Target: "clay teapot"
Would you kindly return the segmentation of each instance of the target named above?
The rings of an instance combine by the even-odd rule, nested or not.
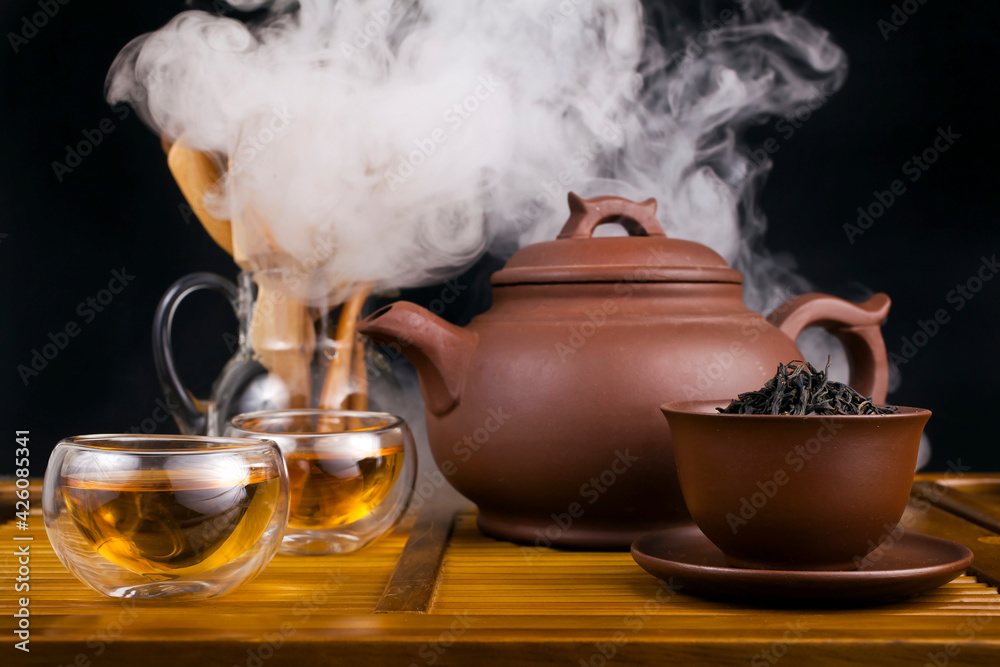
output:
[[[398,302],[374,312],[359,329],[377,342],[396,346],[416,367],[426,404],[429,442],[437,464],[452,486],[479,506],[478,526],[486,535],[530,545],[582,548],[627,548],[639,534],[690,520],[680,492],[669,429],[658,406],[673,400],[727,399],[762,386],[780,363],[803,358],[794,341],[805,327],[820,326],[834,334],[848,350],[852,387],[884,403],[888,381],[888,362],[880,328],[891,302],[881,293],[858,305],[821,293],[793,297],[765,319],[742,302],[742,276],[710,248],[694,242],[668,238],[657,220],[655,199],[639,203],[611,196],[585,200],[569,194],[570,217],[556,240],[525,246],[491,277],[493,306],[461,329],[410,302]],[[596,227],[607,223],[622,224],[629,236],[591,238]]]

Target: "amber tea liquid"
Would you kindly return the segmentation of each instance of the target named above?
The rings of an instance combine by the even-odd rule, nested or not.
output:
[[[261,468],[235,479],[207,477],[203,471],[151,470],[76,473],[62,477],[62,492],[70,515],[84,537],[107,559],[131,571],[154,580],[160,580],[207,571],[225,564],[245,553],[260,537],[268,525],[278,502],[280,479],[276,471]]]
[[[366,457],[355,454],[346,455],[333,453],[293,452],[285,455],[290,487],[290,507],[289,528],[319,530],[333,528],[353,522],[367,515],[386,498],[398,477],[403,464],[404,449],[401,445],[374,451]]]

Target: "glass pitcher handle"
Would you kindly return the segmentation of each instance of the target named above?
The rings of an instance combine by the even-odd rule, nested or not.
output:
[[[165,398],[182,433],[187,434],[206,434],[207,417],[194,397],[182,384],[175,367],[171,336],[172,320],[177,308],[186,296],[201,289],[211,289],[225,296],[235,310],[237,306],[238,290],[234,283],[219,275],[200,271],[184,276],[171,285],[161,299],[155,313],[152,332],[154,361],[160,384]]]

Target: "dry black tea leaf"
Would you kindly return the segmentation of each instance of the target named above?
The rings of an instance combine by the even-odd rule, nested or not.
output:
[[[826,368],[821,372],[807,362],[796,360],[787,365],[779,363],[776,374],[760,390],[742,393],[725,408],[716,408],[720,413],[729,414],[805,415],[879,415],[897,413],[899,408],[892,406],[876,406],[871,397],[865,397],[846,384],[829,380],[827,374],[831,360],[829,356]]]

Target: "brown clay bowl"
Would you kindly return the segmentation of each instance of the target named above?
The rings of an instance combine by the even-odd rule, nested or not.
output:
[[[731,566],[760,569],[831,570],[855,569],[862,559],[893,532],[905,508],[910,491],[922,430],[932,413],[924,409],[900,407],[898,414],[871,416],[788,416],[719,414],[715,408],[729,401],[682,401],[660,406],[670,426],[682,495],[697,526],[722,551]]]

